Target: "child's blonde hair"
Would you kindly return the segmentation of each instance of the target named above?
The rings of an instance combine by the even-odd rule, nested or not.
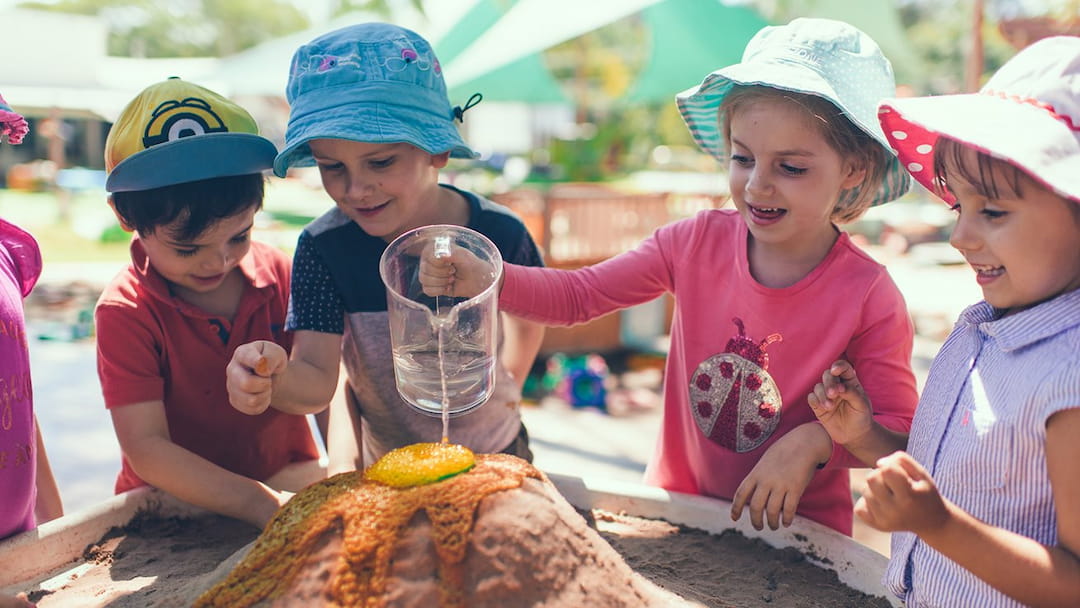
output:
[[[860,187],[842,192],[831,215],[832,221],[840,224],[853,222],[863,215],[871,205],[886,175],[890,159],[881,144],[853,123],[839,107],[821,97],[762,86],[734,86],[721,103],[718,116],[726,146],[730,150],[730,117],[741,108],[766,100],[779,100],[796,105],[803,109],[820,134],[831,148],[857,168],[866,170],[866,175]]]

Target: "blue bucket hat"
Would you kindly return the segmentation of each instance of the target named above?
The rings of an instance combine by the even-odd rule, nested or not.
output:
[[[901,197],[909,189],[911,181],[889,144],[877,118],[877,106],[882,99],[896,96],[895,81],[891,65],[878,46],[868,35],[846,23],[829,19],[797,18],[786,25],[763,27],[747,44],[741,62],[712,72],[699,85],[676,95],[676,104],[695,141],[703,150],[721,161],[727,161],[719,111],[722,101],[735,85],[755,85],[822,97],[836,106],[858,127],[885,148],[889,162],[882,184],[872,199],[873,206]]]
[[[291,108],[284,148],[274,160],[274,173],[282,178],[290,167],[315,165],[308,143],[314,139],[341,139],[369,143],[408,143],[431,154],[449,153],[455,158],[475,158],[479,156],[464,143],[454,123],[473,104],[451,108],[441,67],[429,43],[413,31],[386,23],[365,23],[345,27],[318,37],[295,52],[286,89],[286,96]]]

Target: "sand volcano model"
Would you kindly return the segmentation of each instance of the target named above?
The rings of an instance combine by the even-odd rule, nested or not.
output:
[[[691,604],[653,585],[632,570],[537,469],[521,459],[506,455],[474,455],[464,447],[445,444],[418,444],[392,452],[363,473],[345,473],[313,485],[296,495],[272,520],[247,555],[226,578],[199,597],[196,607],[289,606],[442,607],[569,606],[683,606]]]

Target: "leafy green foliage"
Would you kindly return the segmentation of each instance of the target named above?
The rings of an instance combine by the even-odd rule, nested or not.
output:
[[[292,3],[285,0],[60,0],[56,2],[27,2],[19,5],[24,8],[98,16],[107,22],[109,31],[108,50],[111,55],[141,57],[188,57],[225,56],[245,49],[267,40],[305,29],[310,25],[307,16]]]

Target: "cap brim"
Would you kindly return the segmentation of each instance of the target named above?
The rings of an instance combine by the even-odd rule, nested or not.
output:
[[[106,179],[106,192],[140,191],[214,178],[252,174],[272,168],[277,151],[272,142],[258,135],[243,133],[213,133],[183,138],[153,146],[130,156],[115,166]]]
[[[1076,163],[1080,156],[1080,141],[1067,125],[1043,107],[990,94],[975,93],[885,100],[879,107],[879,119],[892,147],[896,150],[904,167],[925,187],[936,194],[941,192],[935,187],[933,171],[935,150],[938,137],[945,136],[1018,167],[1039,183],[1067,198],[1080,201],[1080,174]],[[951,198],[951,193],[941,193]]]
[[[290,118],[285,147],[273,162],[274,172],[278,177],[284,177],[290,167],[314,166],[309,144],[314,139],[338,139],[368,143],[408,143],[430,154],[449,152],[452,158],[476,159],[480,155],[467,146],[450,121],[433,123],[430,116],[397,107],[392,115],[383,104],[353,104],[322,109]]]

